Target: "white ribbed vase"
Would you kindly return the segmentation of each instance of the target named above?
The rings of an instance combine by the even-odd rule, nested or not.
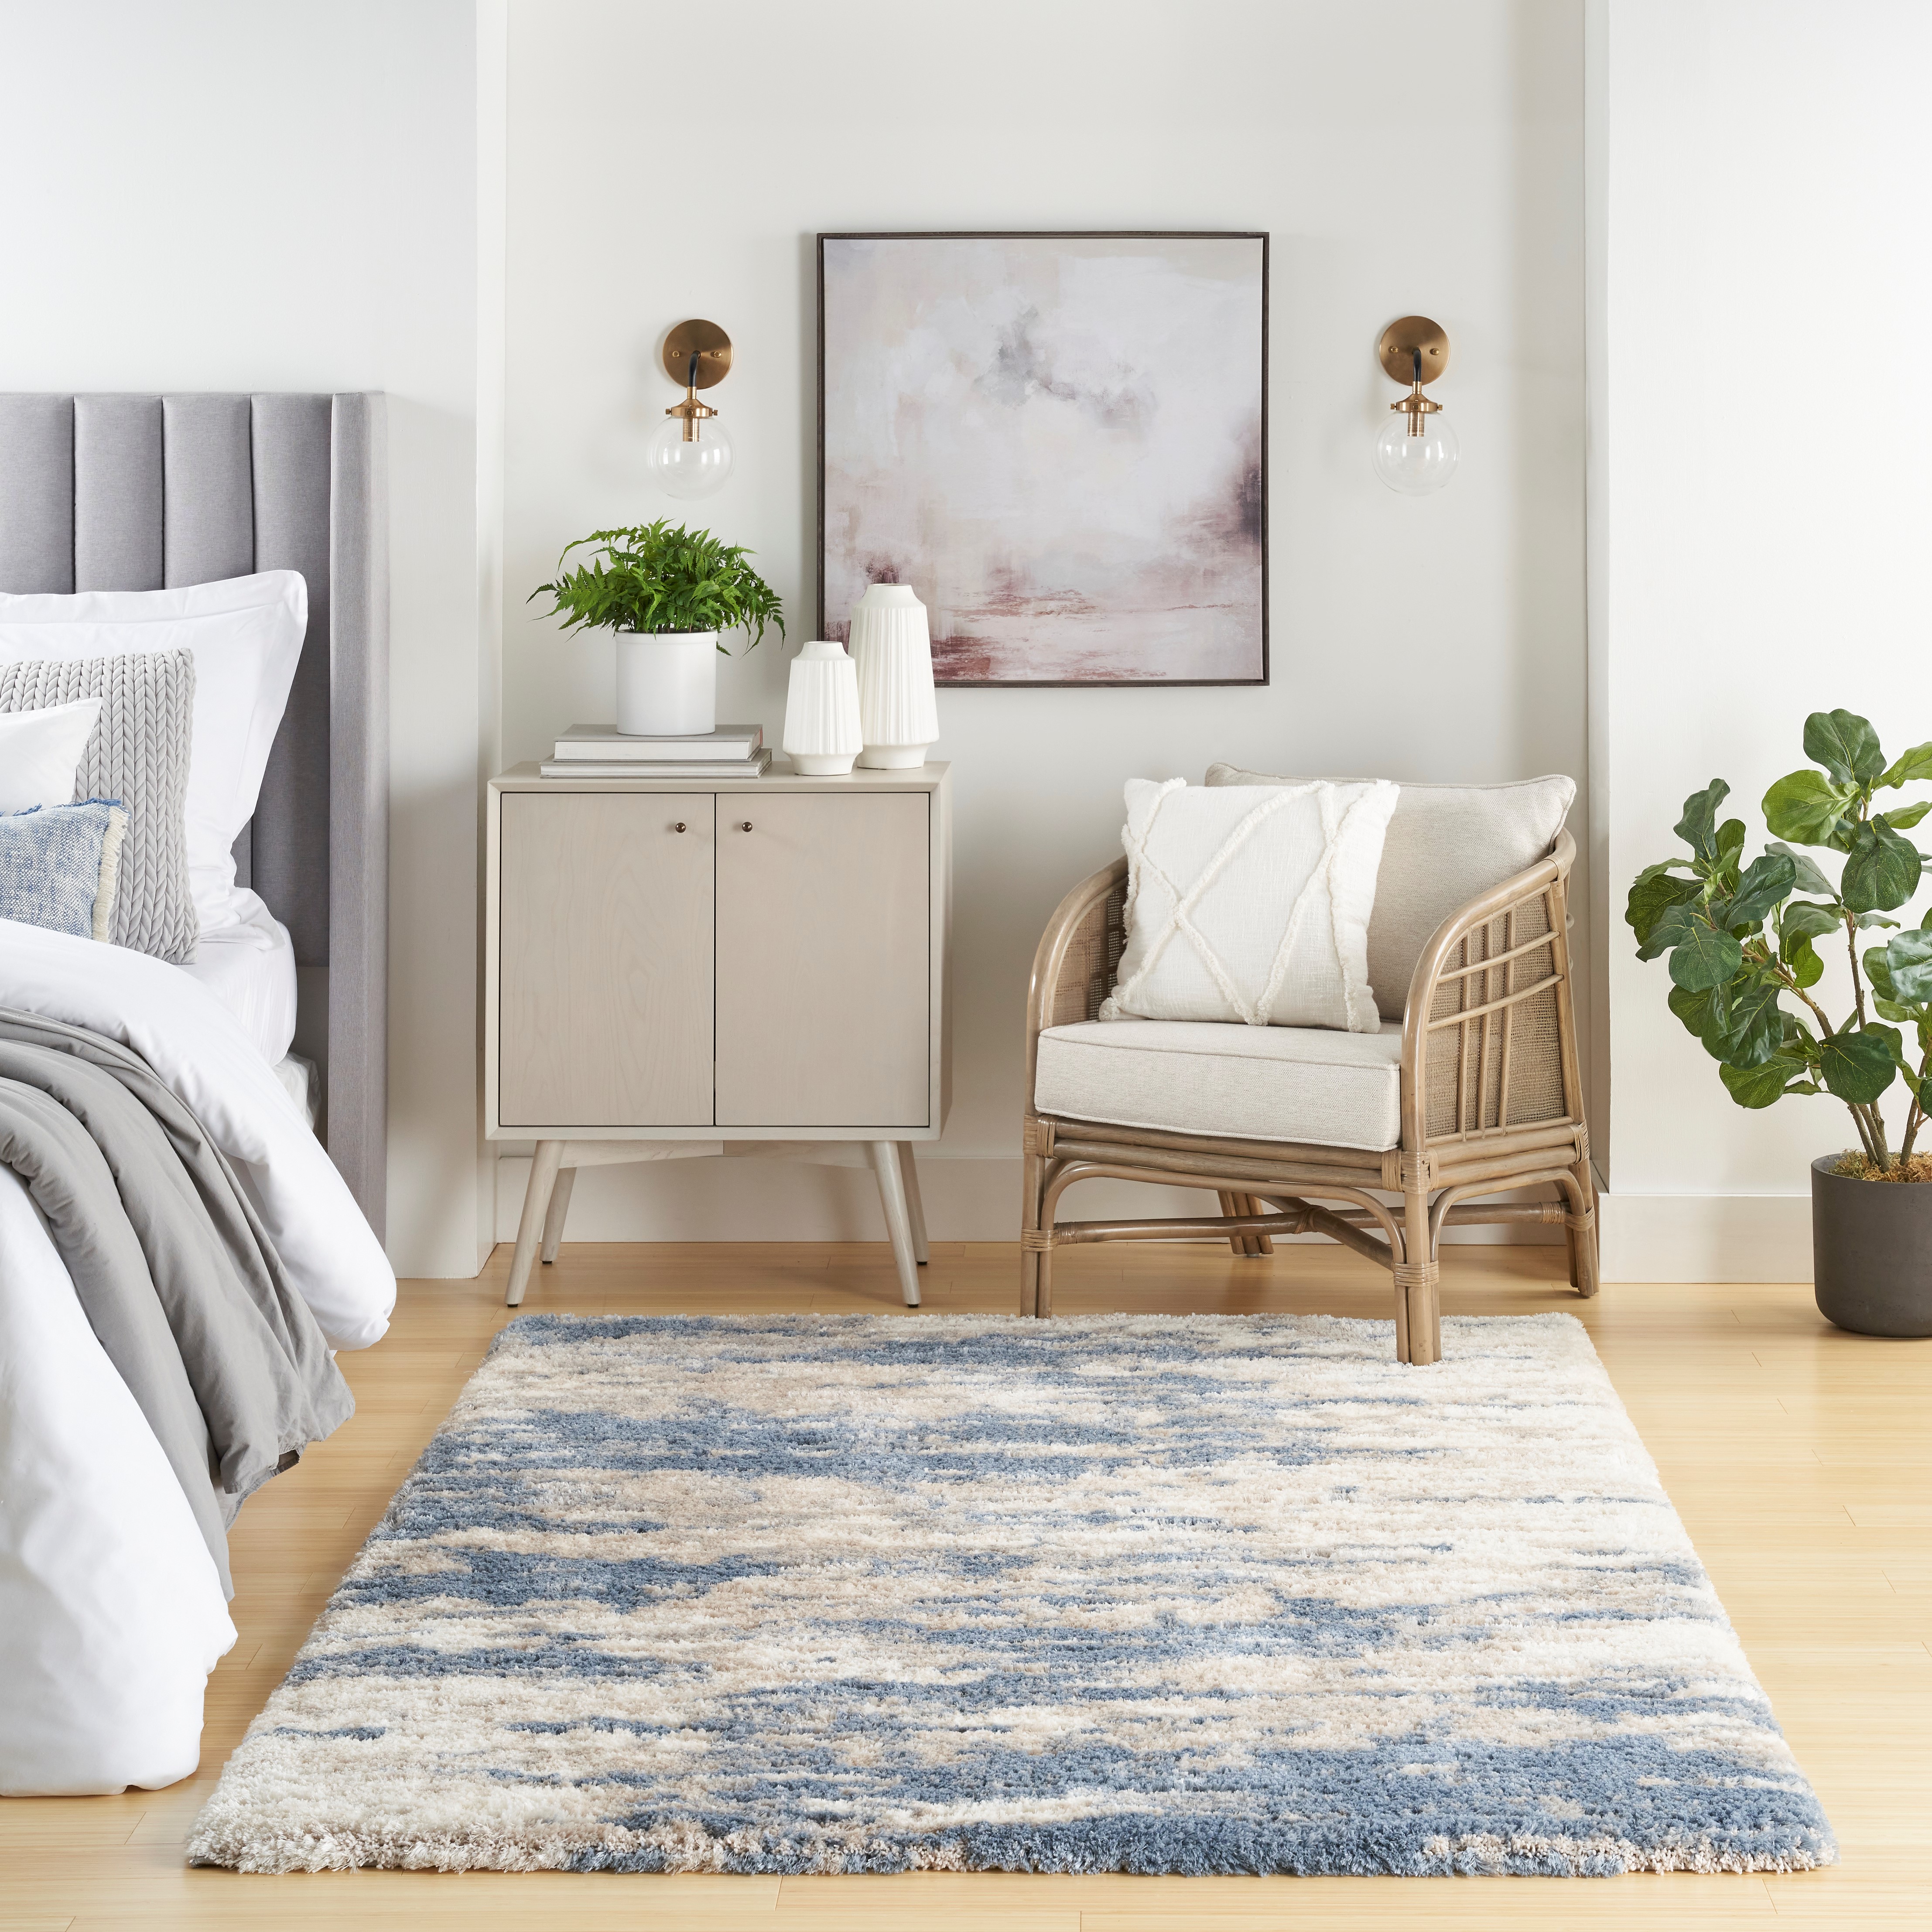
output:
[[[853,661],[836,641],[821,640],[806,643],[791,665],[782,746],[801,776],[848,775],[862,744],[856,675]]]
[[[862,768],[890,770],[921,766],[938,732],[927,611],[910,587],[902,584],[874,584],[852,613],[850,650],[857,673],[860,719],[864,743],[858,761]]]

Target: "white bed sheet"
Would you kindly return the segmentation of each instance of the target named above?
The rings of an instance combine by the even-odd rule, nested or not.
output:
[[[43,1219],[16,1175],[0,1169],[0,1792],[85,1792],[169,1784],[196,1768],[206,1673],[234,1639],[214,1567],[163,1453],[88,1325]],[[394,1305],[395,1282],[382,1248],[273,1067],[214,993],[178,968],[130,950],[0,920],[0,1003],[86,1028],[131,1046],[194,1112],[248,1190],[290,1274],[332,1346],[360,1348],[381,1338]]]
[[[239,890],[232,896],[245,916],[232,926],[201,934],[195,952],[181,968],[210,992],[230,1012],[272,1066],[281,1061],[291,1049],[296,1023],[297,982],[292,942],[288,932],[254,892]]]
[[[274,1070],[278,1078],[313,1130],[317,1120],[320,1086],[319,1070],[314,1062],[302,1056],[290,1053],[277,1063]]]

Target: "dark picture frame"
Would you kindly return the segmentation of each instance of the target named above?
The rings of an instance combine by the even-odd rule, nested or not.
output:
[[[818,636],[844,638],[850,607],[866,580],[910,581],[933,606],[921,573],[939,569],[902,531],[878,531],[899,513],[877,464],[868,475],[855,457],[871,415],[852,401],[852,373],[887,370],[905,343],[860,310],[902,310],[907,297],[883,278],[918,272],[934,275],[951,317],[962,314],[961,290],[945,284],[949,272],[966,280],[971,344],[940,371],[936,416],[962,410],[968,391],[982,449],[1006,433],[989,408],[1018,412],[1032,406],[1060,417],[1070,431],[1036,482],[1043,524],[1066,505],[1088,520],[1064,548],[1088,558],[1087,580],[1061,557],[1030,576],[1030,558],[977,565],[961,636],[944,595],[932,610],[935,679],[948,688],[1058,688],[1265,686],[1270,682],[1268,495],[1270,238],[1264,230],[825,231],[817,239]],[[1054,319],[997,278],[972,279],[993,260],[842,244],[1004,244],[1042,256],[1015,253],[1013,266],[1036,276],[1069,262],[1089,271],[1118,268],[1150,292],[1145,303],[1115,304],[1124,376],[1117,387],[1059,374],[1031,332],[1052,333]],[[1160,511],[1139,505],[1140,536],[1120,532],[1114,556],[1095,558],[1094,542],[1112,543],[1106,525],[1140,461],[1151,478],[1161,452],[1148,424],[1158,423],[1168,454],[1221,467],[1198,500],[1150,542],[1144,526]],[[1226,340],[1201,343],[1198,362],[1183,362],[1172,331],[1190,301],[1226,321]],[[909,484],[923,530],[948,520],[950,481],[914,464]],[[1200,449],[1176,444],[1176,424],[1189,418],[1162,384],[1187,395],[1206,382],[1220,410],[1198,410]],[[1189,668],[1225,674],[1148,676],[1146,660],[1178,648]],[[1177,266],[1187,251],[1216,268],[1222,291]],[[950,575],[974,578],[974,541],[963,534]],[[1036,650],[1048,676],[1005,675]],[[1254,244],[1256,260],[1231,274],[1240,249]],[[1185,585],[1204,585],[1207,601],[1188,604]],[[834,301],[827,306],[828,245],[833,253]],[[1136,599],[1142,579],[1168,594]],[[974,291],[983,296],[987,316],[970,316]],[[1251,394],[1240,367],[1252,354]],[[981,362],[987,335],[1004,331]],[[1250,273],[1255,308],[1244,310]]]

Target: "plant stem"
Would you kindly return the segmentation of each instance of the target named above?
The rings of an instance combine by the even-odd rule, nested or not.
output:
[[[1858,1022],[1861,1030],[1866,1025],[1867,1019],[1863,978],[1857,952],[1857,928],[1853,916],[1847,913],[1845,922]]]
[[[1904,1138],[1898,1156],[1899,1162],[1902,1166],[1910,1160],[1916,1137],[1924,1117],[1919,1100],[1915,1096],[1909,1110]]]
[[[1820,1022],[1823,1038],[1834,1037],[1837,1031],[1824,1012],[1803,988],[1798,986],[1789,969],[1780,962],[1774,962],[1774,969],[1788,989],[1794,992],[1814,1013]]]
[[[1867,1160],[1874,1165],[1877,1165],[1877,1156],[1864,1109],[1859,1105],[1847,1102],[1847,1107],[1858,1129],[1862,1147]]]

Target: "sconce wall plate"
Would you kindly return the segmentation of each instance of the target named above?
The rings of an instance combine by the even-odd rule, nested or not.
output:
[[[701,319],[681,322],[666,334],[662,358],[666,373],[680,386],[706,389],[720,382],[731,368],[732,347],[728,335],[717,325]],[[695,374],[692,372],[692,358],[698,358]]]
[[[1438,378],[1448,365],[1450,346],[1445,331],[1430,318],[1409,315],[1390,323],[1382,332],[1378,344],[1378,356],[1383,370],[1394,380],[1406,386],[1418,380],[1426,386]],[[1420,376],[1415,374],[1415,358],[1419,352],[1421,359]]]

